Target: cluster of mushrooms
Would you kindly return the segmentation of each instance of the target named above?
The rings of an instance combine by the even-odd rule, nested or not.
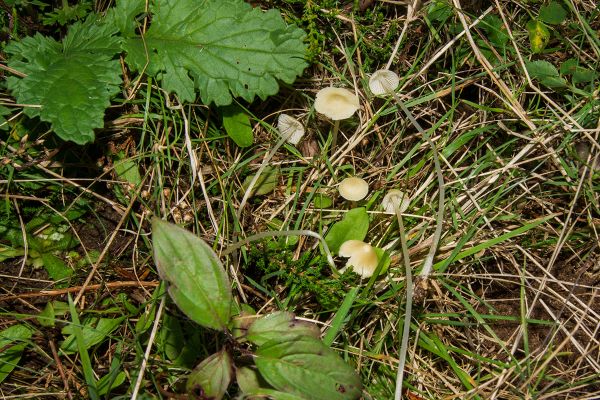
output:
[[[334,122],[332,133],[331,150],[334,151],[337,143],[337,136],[341,120],[350,118],[360,107],[359,99],[355,94],[345,88],[327,87],[319,91],[316,96],[314,106],[316,111]],[[368,278],[373,275],[379,262],[377,254],[373,246],[360,240],[348,240],[341,245],[338,253],[340,257],[348,258],[346,265],[340,272],[341,273],[350,268],[362,278]],[[338,186],[340,196],[349,201],[354,205],[367,197],[369,190],[368,182],[359,177],[347,177]],[[389,70],[378,70],[370,77],[369,88],[375,96],[393,94],[399,83],[399,78],[395,73]],[[279,114],[277,127],[281,135],[282,139],[294,145],[298,144],[305,132],[304,127],[298,120],[286,114]],[[400,190],[392,189],[384,197],[381,205],[386,214],[398,214],[403,212],[409,207],[410,201]]]

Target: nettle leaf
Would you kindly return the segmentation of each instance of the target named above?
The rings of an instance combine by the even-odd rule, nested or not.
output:
[[[291,84],[307,65],[303,58],[305,50],[303,42],[304,32],[295,26],[287,26],[277,10],[264,11],[253,7],[241,0],[155,0],[149,5],[153,16],[150,27],[143,37],[130,37],[123,46],[127,52],[127,61],[131,67],[162,79],[162,85],[165,90],[176,93],[181,102],[192,101],[196,98],[194,89],[198,89],[204,104],[229,105],[232,101],[232,96],[251,101],[257,96],[263,99],[278,92],[278,80]]]
[[[285,338],[270,341],[259,347],[256,352],[255,363],[261,374],[269,384],[279,391],[286,392],[314,400],[333,400],[356,399],[361,395],[361,381],[354,369],[347,364],[332,350],[317,339],[306,336],[301,336],[293,339]]]
[[[365,207],[358,207],[347,212],[342,220],[334,224],[330,230],[327,233],[325,240],[328,246],[333,253],[337,253],[341,245],[348,240],[364,240],[368,232],[369,222],[368,214]]]
[[[221,262],[210,246],[201,239],[190,232],[173,224],[154,218],[152,222],[152,240],[154,248],[154,256],[161,279],[169,283],[168,292],[175,303],[190,319],[203,326],[223,331],[229,323],[231,318],[232,294],[229,279]]]
[[[188,378],[186,385],[186,390],[189,394],[200,398],[220,400],[224,396],[232,378],[233,364],[231,357],[225,350],[219,352],[210,356],[200,363],[192,372]]]
[[[320,336],[320,331],[317,325],[306,321],[298,320],[293,313],[283,311],[279,311],[261,317],[254,321],[248,329],[246,337],[249,341],[259,346],[267,342],[287,335],[302,336],[309,336],[318,339]]]
[[[104,110],[110,105],[110,98],[118,93],[121,82],[121,69],[118,60],[112,58],[120,52],[120,39],[114,36],[115,28],[108,25],[97,24],[90,18],[85,23],[74,23],[61,43],[51,38],[37,34],[26,38],[19,42],[12,42],[5,48],[10,57],[8,63],[10,67],[25,74],[25,78],[9,77],[7,82],[18,103],[25,104],[24,113],[30,117],[38,117],[43,121],[49,122],[57,135],[63,139],[82,144],[94,141],[94,129],[103,127]]]
[[[525,64],[527,71],[531,77],[537,80],[542,84],[548,87],[553,88],[561,88],[567,86],[566,80],[562,77],[561,77],[557,68],[549,62],[541,60],[537,60],[539,61],[527,62]]]

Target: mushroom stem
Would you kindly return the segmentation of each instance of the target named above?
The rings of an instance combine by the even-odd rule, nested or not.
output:
[[[429,134],[421,126],[416,120],[412,114],[400,99],[398,95],[393,91],[391,91],[393,98],[406,115],[414,127],[421,133],[432,149],[435,169],[437,175],[439,190],[439,199],[438,212],[436,218],[436,226],[431,247],[423,265],[420,275],[425,280],[431,272],[433,265],[433,261],[441,236],[445,204],[445,190],[444,179],[441,170],[438,151]]]
[[[335,150],[337,143],[337,138],[340,124],[340,120],[335,120],[334,122],[334,126],[332,132],[331,152],[331,154],[333,154]]]
[[[405,279],[406,301],[405,315],[399,357],[399,363],[397,372],[396,387],[395,399],[401,399],[401,394],[404,370],[406,359],[410,329],[410,323],[412,316],[412,306],[413,290],[412,273],[410,264],[410,260],[404,227],[402,219],[401,211],[399,207],[401,203],[402,199],[398,199],[398,201],[392,198],[399,226],[399,230],[401,246],[405,267]]]

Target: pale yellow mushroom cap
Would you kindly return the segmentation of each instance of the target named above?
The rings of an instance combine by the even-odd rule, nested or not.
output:
[[[410,205],[410,199],[401,191],[397,189],[392,189],[385,195],[382,201],[382,207],[387,214],[395,214],[395,206],[397,206],[402,214]]]
[[[352,201],[358,201],[363,199],[367,196],[369,188],[368,189],[368,184],[364,179],[356,177],[350,177],[343,180],[340,184],[338,188],[340,194],[344,199]]]
[[[377,96],[387,94],[394,92],[399,85],[400,81],[398,75],[392,71],[384,69],[379,70],[372,74],[369,80],[369,87],[372,93]]]
[[[370,244],[357,240],[349,240],[340,245],[339,254],[342,257],[349,257],[346,266],[352,266],[353,271],[365,278],[371,277],[374,273],[378,264],[378,258],[374,248]]]
[[[281,135],[290,143],[294,145],[297,145],[303,136],[305,132],[304,126],[296,119],[286,114],[279,114],[277,127]]]
[[[350,117],[359,109],[360,105],[358,97],[347,89],[331,87],[323,88],[317,93],[314,105],[315,109],[318,113],[322,114],[333,120],[342,120]]]

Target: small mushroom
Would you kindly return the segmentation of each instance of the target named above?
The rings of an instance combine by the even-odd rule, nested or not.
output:
[[[382,201],[382,207],[386,214],[396,214],[396,207],[400,213],[404,212],[409,207],[410,203],[410,199],[401,191],[397,189],[392,189],[385,195]]]
[[[279,115],[278,120],[277,127],[282,137],[288,142],[296,146],[302,138],[305,132],[304,126],[296,119],[286,114],[283,113]]]
[[[369,80],[369,87],[372,93],[377,96],[392,93],[399,86],[400,80],[397,74],[392,71],[385,69],[381,69],[372,74]]]
[[[349,257],[345,267],[342,271],[351,266],[354,272],[358,274],[363,278],[370,278],[374,273],[378,264],[378,257],[373,247],[369,244],[359,240],[349,240],[340,245],[339,254],[342,257]]]
[[[349,118],[359,109],[360,105],[358,97],[347,89],[331,87],[322,89],[317,93],[314,105],[315,109],[318,113],[322,114],[334,121],[334,127],[332,133],[332,143],[331,148],[333,152],[337,143],[337,135],[339,128],[340,120]]]
[[[344,199],[349,200],[353,202],[359,201],[363,199],[367,196],[369,188],[367,183],[364,179],[357,177],[350,177],[343,180],[339,185],[338,189],[340,194]]]

